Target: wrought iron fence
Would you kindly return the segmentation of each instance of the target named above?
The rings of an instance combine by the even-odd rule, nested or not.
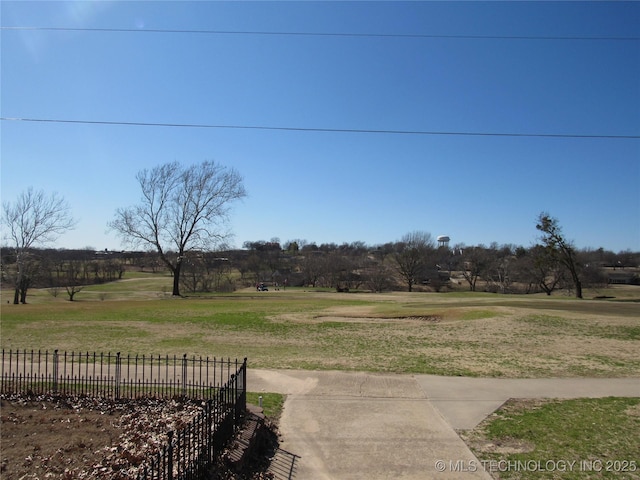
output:
[[[217,400],[207,400],[203,411],[181,430],[167,433],[167,443],[156,452],[141,468],[135,480],[198,480],[212,477],[214,462],[233,435],[241,420],[242,413],[246,407],[246,393],[243,382],[246,377],[246,363],[243,364],[237,375],[233,375],[227,385],[219,390]]]
[[[0,392],[5,393],[19,392],[52,393],[67,395],[83,395],[117,399],[124,398],[157,397],[161,398],[184,397],[207,400],[214,399],[219,389],[230,381],[231,375],[236,375],[243,364],[237,360],[183,356],[125,355],[118,353],[75,352],[10,350],[2,349]]]
[[[167,443],[141,466],[137,480],[187,480],[203,478],[210,474],[213,461],[230,439],[239,425],[246,409],[246,357],[241,363],[237,360],[195,357],[129,355],[96,353],[89,353],[7,350],[2,349],[0,393],[5,394],[15,393],[73,395],[118,399],[132,399],[146,397],[173,399],[177,397],[206,400],[203,410],[188,424],[178,431],[167,431]]]

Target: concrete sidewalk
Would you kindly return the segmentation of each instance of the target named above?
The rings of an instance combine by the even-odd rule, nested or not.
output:
[[[431,402],[454,429],[473,429],[490,414],[500,407],[504,402],[511,398],[595,398],[611,396],[628,397],[640,397],[640,378],[618,378],[614,379],[600,378],[566,378],[520,379],[449,377],[418,375],[416,379]]]
[[[449,461],[459,461],[461,465],[473,465],[476,459],[456,433],[433,406],[414,377],[406,375],[385,375],[343,372],[273,371],[248,369],[247,387],[251,391],[280,392],[288,395],[280,424],[282,448],[301,457],[297,461],[296,479],[324,480],[375,479],[419,479],[436,478],[444,480],[460,478],[477,479],[489,479],[489,475],[480,471],[461,475],[448,469]],[[445,472],[436,471],[436,460],[447,461]]]
[[[640,396],[640,379],[481,379],[477,378],[370,374],[358,372],[339,372],[248,369],[247,387],[250,391],[288,394],[280,424],[283,448],[301,457],[297,461],[295,479],[439,479],[491,479],[454,430],[474,427],[509,398],[553,398],[617,396]]]

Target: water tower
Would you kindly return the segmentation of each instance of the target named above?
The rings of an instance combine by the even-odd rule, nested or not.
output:
[[[441,235],[437,237],[438,248],[439,247],[443,247],[448,248],[450,237],[446,235]]]

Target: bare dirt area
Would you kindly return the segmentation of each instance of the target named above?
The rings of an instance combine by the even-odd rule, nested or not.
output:
[[[0,475],[4,479],[112,479],[135,478],[141,462],[167,441],[166,431],[178,429],[185,424],[202,409],[198,402],[182,402],[163,400],[112,401],[82,398],[6,396],[1,399],[0,415],[2,428],[1,443]]]

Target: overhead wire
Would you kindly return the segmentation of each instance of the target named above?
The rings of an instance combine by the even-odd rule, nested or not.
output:
[[[274,126],[244,125],[206,124],[120,121],[85,120],[32,118],[0,117],[1,121],[51,123],[99,125],[126,126],[166,127],[181,128],[218,129],[234,129],[280,131],[340,133],[373,134],[406,135],[445,136],[507,137],[569,138],[616,139],[640,139],[640,135],[609,135],[587,134],[559,134],[537,133],[499,132],[434,131],[424,130],[359,129],[335,128]]]
[[[489,132],[439,131],[373,129],[360,129],[245,125],[170,123],[126,121],[77,120],[65,119],[0,117],[1,121],[12,121],[54,123],[162,127],[218,129],[237,129],[283,131],[372,134],[413,135],[452,136],[518,137],[565,138],[639,139],[638,135],[557,134],[541,133]],[[547,36],[478,35],[410,34],[385,34],[342,32],[240,31],[220,30],[121,28],[43,27],[39,26],[1,26],[0,30],[92,32],[133,33],[201,34],[214,35],[243,35],[288,36],[342,37],[373,38],[446,39],[467,39],[480,40],[485,39],[530,40],[625,41],[638,41],[640,37],[623,37]]]
[[[83,27],[54,27],[32,26],[1,26],[0,30],[47,31],[52,31],[120,33],[157,33],[180,34],[229,35],[291,36],[341,37],[382,38],[437,39],[465,39],[480,40],[485,39],[494,40],[498,39],[515,40],[540,40],[561,41],[565,40],[586,41],[639,41],[640,37],[627,36],[554,36],[518,35],[475,35],[453,34],[402,34],[392,33],[386,34],[380,33],[332,32],[302,32],[288,31],[216,30],[180,29],[134,28],[105,28]]]

